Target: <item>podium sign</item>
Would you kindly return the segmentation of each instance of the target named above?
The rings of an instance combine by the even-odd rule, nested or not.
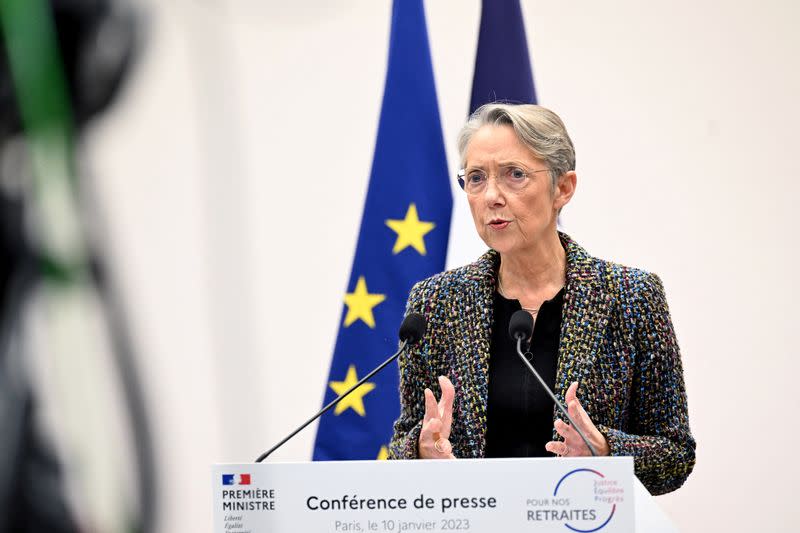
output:
[[[631,457],[603,457],[595,458],[491,459],[464,459],[448,461],[369,461],[239,464],[213,466],[214,533],[336,533],[341,532],[368,533],[451,532],[456,533],[535,532],[631,532],[635,530],[633,461]]]

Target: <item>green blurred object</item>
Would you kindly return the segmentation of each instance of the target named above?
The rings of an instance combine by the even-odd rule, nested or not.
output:
[[[61,60],[55,28],[49,5],[43,0],[0,0],[0,18],[11,75],[15,88],[16,100],[29,148],[33,168],[35,208],[41,223],[37,230],[38,246],[41,252],[42,274],[51,281],[67,282],[86,277],[86,256],[76,201],[76,179],[72,118],[70,110],[70,100]]]
[[[45,0],[0,0],[0,17],[12,74],[19,98],[19,104],[25,128],[29,134],[51,129],[60,130],[65,142],[69,142],[71,135],[69,100],[51,11]]]
[[[154,453],[144,401],[123,309],[110,285],[103,259],[89,242],[83,223],[79,192],[76,139],[88,119],[106,109],[117,92],[132,59],[135,42],[135,13],[112,0],[0,0],[0,45],[4,45],[7,64],[0,64],[0,144],[22,132],[30,166],[31,194],[26,207],[34,223],[31,234],[19,224],[23,239],[31,239],[30,255],[38,268],[31,285],[50,293],[48,321],[65,314],[63,302],[81,295],[96,295],[98,311],[104,315],[123,394],[130,418],[132,443],[136,456],[134,471],[138,479],[138,512],[133,514],[129,500],[116,522],[127,531],[148,533],[154,530],[157,496]],[[52,356],[52,363],[63,371],[86,359],[81,346],[72,354],[68,342],[61,342],[64,331],[56,324],[49,333],[58,339],[56,343],[69,357]],[[18,317],[25,304],[24,296],[20,296],[8,315]],[[92,421],[91,412],[81,412],[81,421]],[[66,314],[74,317],[81,308],[68,308]],[[90,391],[89,387],[73,387],[73,392]]]

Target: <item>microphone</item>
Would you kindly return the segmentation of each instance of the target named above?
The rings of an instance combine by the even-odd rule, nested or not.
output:
[[[570,416],[567,410],[559,401],[532,365],[524,355],[521,349],[521,343],[532,336],[533,328],[533,320],[531,315],[522,309],[514,312],[509,322],[509,334],[512,339],[517,341],[516,348],[518,354],[524,363],[537,379],[541,385],[557,406],[561,412],[577,432],[591,452],[592,456],[598,455],[595,449],[589,442],[582,430],[578,427]]]
[[[399,337],[401,341],[411,344],[415,343],[424,335],[426,328],[426,323],[424,317],[418,313],[412,313],[405,317],[399,329]]]
[[[527,312],[523,310],[518,310],[512,314],[512,316],[509,322],[509,335],[514,340],[526,340],[532,336],[533,328],[533,320],[531,315]]]
[[[398,351],[364,377],[349,389],[334,399],[308,420],[274,446],[259,456],[255,461],[257,464],[261,462],[306,427],[337,404],[365,382],[376,374],[393,361],[405,350],[408,345],[416,343],[424,335],[426,328],[426,323],[424,318],[421,314],[415,313],[411,313],[404,318],[399,330],[399,336],[401,343]]]

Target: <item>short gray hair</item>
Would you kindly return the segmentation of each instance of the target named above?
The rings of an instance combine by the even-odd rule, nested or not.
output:
[[[552,111],[539,105],[523,104],[490,103],[482,106],[475,111],[461,130],[458,137],[458,148],[462,168],[466,162],[466,149],[473,135],[482,127],[488,125],[498,126],[509,125],[513,128],[519,140],[530,149],[534,156],[546,163],[550,171],[552,186],[555,187],[560,176],[569,171],[575,170],[575,152],[573,144],[560,117]]]

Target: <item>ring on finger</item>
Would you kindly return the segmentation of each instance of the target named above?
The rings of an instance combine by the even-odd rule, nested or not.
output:
[[[434,448],[440,453],[445,454],[449,454],[452,448],[448,440],[441,437],[434,442]]]

